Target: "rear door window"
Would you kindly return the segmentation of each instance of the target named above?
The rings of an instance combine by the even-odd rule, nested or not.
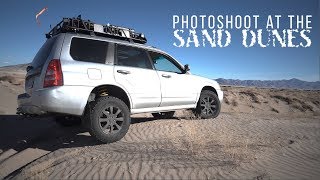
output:
[[[121,45],[117,45],[117,65],[124,66],[135,67],[148,69],[152,69],[152,66],[149,57],[147,53],[144,49],[129,46]]]
[[[96,40],[80,38],[73,38],[71,42],[70,53],[70,54],[74,60],[88,62],[98,63],[102,63],[104,64],[106,60],[108,46],[108,42]]]

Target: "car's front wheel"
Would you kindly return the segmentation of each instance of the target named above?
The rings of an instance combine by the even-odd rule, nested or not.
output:
[[[100,141],[104,143],[111,143],[119,140],[124,137],[128,130],[131,122],[130,116],[130,112],[126,104],[121,100],[115,97],[107,96],[98,98],[94,104],[92,109],[90,112],[90,122],[88,123],[89,133],[93,136]]]
[[[218,116],[220,112],[221,106],[218,96],[214,92],[207,90],[203,90],[200,95],[200,98],[198,102],[197,106],[195,110],[195,114],[204,119],[214,118]]]

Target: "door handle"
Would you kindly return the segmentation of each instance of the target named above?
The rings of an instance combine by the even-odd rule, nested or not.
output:
[[[171,75],[166,74],[162,74],[162,77],[169,78],[171,78]]]
[[[124,70],[117,70],[117,72],[121,74],[126,74],[124,75],[129,74],[130,74],[130,71]]]

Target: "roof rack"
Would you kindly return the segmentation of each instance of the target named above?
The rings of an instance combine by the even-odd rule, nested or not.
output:
[[[135,32],[133,29],[117,26],[108,24],[106,25],[95,24],[95,23],[89,20],[83,20],[81,19],[81,15],[80,15],[76,18],[65,18],[54,27],[50,30],[50,32],[46,34],[46,38],[50,38],[57,34],[67,32],[74,32],[86,34],[106,37],[115,39],[126,40],[132,42],[143,44],[144,44],[148,41],[147,40],[144,35],[145,34]]]

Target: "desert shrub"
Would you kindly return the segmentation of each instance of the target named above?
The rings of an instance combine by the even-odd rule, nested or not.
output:
[[[234,100],[232,102],[232,106],[236,106],[234,107],[238,106],[238,102]]]
[[[276,109],[274,108],[273,108],[271,108],[271,111],[278,113],[280,112]]]
[[[311,102],[318,107],[320,106],[320,102],[318,100],[315,100]]]
[[[182,118],[188,120],[199,120],[202,118],[198,115],[194,115],[196,114],[191,110],[184,110]]]
[[[230,102],[227,97],[224,97],[224,102],[229,105],[230,103]]]
[[[6,81],[12,83],[13,83],[14,79],[14,77],[6,75],[0,77],[0,81]]]
[[[301,106],[297,104],[293,104],[292,107],[301,111],[301,112],[305,112],[306,110]]]
[[[260,104],[260,102],[258,98],[253,92],[249,91],[243,91],[239,92],[239,93],[250,97],[254,103],[256,103]]]
[[[305,102],[295,98],[293,98],[293,100],[301,104],[301,108],[303,109],[303,112],[309,110],[309,111],[313,111],[313,107],[305,103]]]
[[[303,109],[308,110],[313,112],[313,107],[305,103],[303,103],[302,106]]]
[[[274,95],[276,96],[272,96],[270,97],[275,98],[285,102],[288,104],[292,104],[293,102],[293,100],[287,97],[286,97],[279,95]]]

